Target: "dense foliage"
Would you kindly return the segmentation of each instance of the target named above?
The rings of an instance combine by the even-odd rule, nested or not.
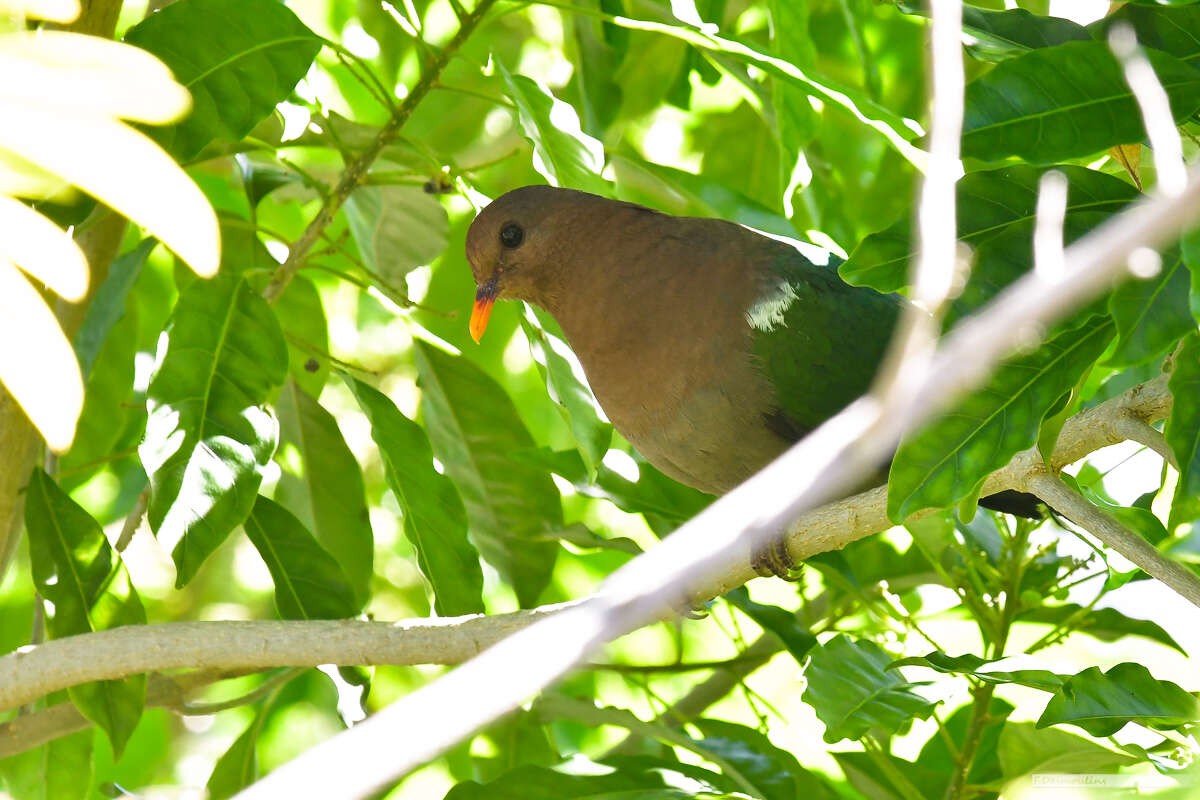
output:
[[[25,645],[123,626],[194,620],[404,618],[500,613],[576,598],[711,501],[644,464],[599,413],[553,320],[534,308],[500,303],[481,346],[470,341],[465,320],[475,289],[462,248],[475,209],[514,186],[551,181],[684,214],[721,217],[831,250],[849,283],[906,291],[926,105],[927,8],[906,0],[580,0],[576,3],[438,0],[179,0],[152,11],[131,0],[122,7],[114,36],[159,58],[193,98],[188,115],[115,100],[110,120],[142,149],[108,151],[89,101],[137,94],[132,71],[114,86],[52,47],[41,59],[63,77],[44,101],[76,138],[15,133],[35,116],[8,117],[0,134],[0,189],[72,232],[90,262],[91,288],[61,288],[0,246],[2,348],[37,353],[46,370],[33,376],[0,357],[0,377],[58,453],[12,446],[24,416],[0,402],[0,471],[19,474],[25,528],[0,587],[0,647],[8,654]],[[1196,610],[1060,516],[1038,522],[972,509],[985,477],[1031,447],[1050,457],[1064,422],[1169,372],[1170,416],[1143,421],[1143,442],[1097,451],[1066,469],[1071,489],[1195,573],[1200,551],[1200,237],[1166,248],[1154,276],[1118,285],[1002,364],[984,386],[901,444],[890,475],[887,514],[899,526],[806,561],[795,584],[759,580],[711,602],[704,617],[655,626],[612,644],[604,658],[397,785],[392,798],[993,797],[1070,773],[1117,775],[1183,798],[1197,750]],[[971,2],[963,10],[967,85],[957,229],[974,269],[945,316],[948,330],[1031,268],[1039,180],[1052,167],[1068,180],[1065,238],[1078,240],[1157,185],[1140,110],[1106,38],[1118,23],[1132,26],[1166,94],[1189,161],[1200,151],[1200,2]],[[201,788],[218,799],[436,676],[440,667],[359,666],[153,673],[70,686],[6,714],[0,776],[14,798],[91,798],[166,786]],[[206,275],[205,222],[163,220],[185,196],[145,179],[164,150],[202,190],[220,225],[220,270]],[[35,396],[61,374],[84,387],[73,444]],[[56,319],[7,259],[65,298]],[[107,252],[87,240],[100,230],[117,231]],[[8,37],[43,24],[12,17]],[[0,88],[0,112],[19,90]]]

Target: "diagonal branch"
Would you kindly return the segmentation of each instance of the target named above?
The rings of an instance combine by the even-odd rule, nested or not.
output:
[[[1143,538],[1103,512],[1072,489],[1056,474],[1045,471],[1031,474],[1026,485],[1053,508],[1095,536],[1108,546],[1142,569],[1168,586],[1200,608],[1200,578],[1185,567],[1165,556]]]
[[[449,61],[475,30],[496,0],[479,0],[473,11],[461,17],[460,27],[452,39],[442,48],[436,51],[422,69],[421,75],[389,120],[380,130],[373,141],[352,161],[347,165],[334,189],[328,193],[321,208],[300,237],[290,246],[287,260],[275,270],[263,292],[264,298],[272,304],[278,299],[294,276],[303,266],[311,250],[342,205],[363,182],[370,167],[388,145],[394,141],[418,105],[436,84]]]

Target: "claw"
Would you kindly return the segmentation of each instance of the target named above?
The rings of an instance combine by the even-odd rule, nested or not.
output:
[[[788,549],[785,537],[778,537],[755,549],[752,555],[752,566],[758,575],[766,577],[773,575],[788,581],[798,581],[800,576],[793,576],[792,572],[797,566]]]

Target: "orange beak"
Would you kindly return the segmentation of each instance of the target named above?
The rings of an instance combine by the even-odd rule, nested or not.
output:
[[[484,333],[499,290],[497,278],[494,276],[477,289],[475,301],[469,325],[470,334],[475,342],[479,343]]]

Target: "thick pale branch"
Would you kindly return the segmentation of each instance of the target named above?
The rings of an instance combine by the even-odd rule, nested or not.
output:
[[[0,657],[0,710],[22,705],[56,690],[96,680],[121,678],[132,674],[189,668],[232,670],[257,670],[285,666],[316,666],[321,664],[378,665],[454,664],[465,661],[512,632],[571,604],[559,604],[503,615],[411,620],[393,623],[356,621],[241,621],[187,622],[123,627],[50,641]]]
[[[59,689],[91,681],[182,668],[253,670],[287,666],[314,666],[327,663],[393,665],[458,664],[534,620],[560,611],[573,604],[560,604],[511,614],[397,622],[326,621],[190,622],[125,627],[56,640],[0,657],[0,708],[13,708]],[[1168,414],[1171,401],[1164,376],[1067,420],[1060,435],[1053,462],[1057,469],[1095,450],[1121,441],[1112,422],[1121,417],[1150,422]],[[892,526],[885,513],[886,489],[880,487],[825,506],[802,516],[791,529],[787,544],[797,560],[840,547]],[[988,479],[986,491],[1028,487],[1029,477],[1045,470],[1040,455],[1030,449]],[[718,596],[756,576],[747,557],[709,583],[702,599]]]

